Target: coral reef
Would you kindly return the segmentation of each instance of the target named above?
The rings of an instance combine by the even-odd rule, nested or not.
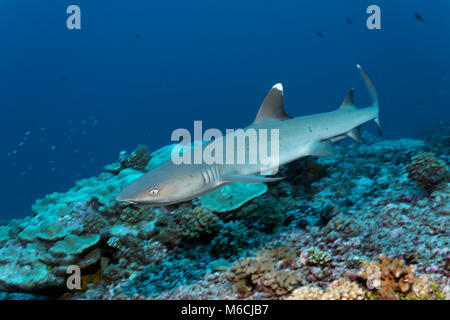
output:
[[[291,295],[286,299],[290,300],[361,300],[365,299],[365,291],[359,286],[355,283],[350,281],[343,278],[340,278],[329,285],[325,291],[318,287],[310,286],[303,286],[298,288],[293,291]]]
[[[332,259],[332,258],[330,254],[319,249],[315,247],[314,247],[308,250],[308,262],[312,265],[321,265],[319,266],[327,265]]]
[[[439,183],[447,180],[449,172],[448,168],[444,162],[436,157],[434,153],[430,152],[421,152],[412,158],[410,163],[404,168],[408,172],[410,179],[415,181],[429,193],[433,191]]]
[[[192,210],[186,210],[182,215],[181,221],[183,226],[185,226],[181,232],[183,236],[192,239],[196,239],[206,235],[210,235],[215,234],[219,227],[219,218],[211,211],[207,208],[197,207]]]
[[[141,208],[115,202],[115,196],[126,185],[169,158],[175,144],[150,153],[142,146],[129,155],[123,152],[119,163],[110,165],[98,176],[80,180],[67,192],[47,195],[32,206],[33,216],[0,225],[0,299],[19,297],[25,299],[57,298],[64,299],[376,299],[450,299],[450,284],[448,277],[450,266],[450,184],[445,174],[449,158],[445,138],[429,145],[420,140],[404,139],[392,141],[380,141],[365,135],[366,144],[336,144],[334,157],[301,159],[281,168],[279,173],[287,178],[279,183],[263,184],[232,184],[195,200],[172,206],[153,208]],[[69,264],[81,267],[83,290],[69,290],[65,284]]]
[[[227,278],[231,281],[235,282],[236,291],[243,295],[252,290],[258,289],[266,293],[271,296],[281,296],[290,293],[298,284],[300,280],[300,274],[294,270],[287,267],[294,262],[296,251],[286,247],[277,247],[271,249],[265,250],[255,257],[246,257],[236,261],[227,274]]]
[[[374,261],[364,263],[364,270],[357,275],[363,280],[368,289],[376,291],[380,298],[385,299],[396,299],[400,297],[412,297],[416,298],[429,296],[431,292],[431,288],[428,284],[428,278],[421,279],[415,278],[415,266],[405,266],[404,260],[393,258],[389,258],[382,254],[379,256],[380,262]]]

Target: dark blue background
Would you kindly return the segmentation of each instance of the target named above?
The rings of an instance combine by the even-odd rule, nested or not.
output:
[[[381,120],[386,138],[410,137],[418,128],[429,127],[449,118],[450,22],[448,18],[450,3],[444,0],[426,1],[229,1],[112,1],[62,0],[28,1],[7,0],[0,3],[0,68],[1,142],[0,167],[2,172],[0,220],[31,214],[30,206],[36,198],[55,191],[67,191],[78,178],[99,174],[106,163],[115,162],[120,150],[131,150],[138,144],[146,144],[153,149],[170,143],[171,130],[181,127],[192,129],[193,120],[204,120],[204,127],[231,128],[242,127],[251,123],[266,92],[276,81],[284,84],[286,110],[292,117],[336,109],[350,88],[356,86],[356,104],[363,106],[370,102],[354,64],[361,63],[374,80],[380,95]],[[80,5],[82,13],[82,31],[69,31],[66,27],[66,7],[71,4]],[[382,30],[368,30],[365,25],[366,8],[371,4],[380,5],[382,13]],[[417,11],[425,18],[424,24],[413,17]],[[324,38],[317,37],[316,31],[323,32]],[[350,26],[346,21],[347,17],[354,21]],[[31,133],[23,140],[27,131]]]

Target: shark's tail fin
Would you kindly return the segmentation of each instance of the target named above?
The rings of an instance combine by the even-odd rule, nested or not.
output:
[[[374,117],[374,121],[378,128],[378,132],[380,136],[382,133],[381,126],[379,120],[378,113],[379,109],[378,102],[378,97],[377,92],[373,83],[369,76],[359,64],[357,64],[357,67],[360,72],[361,76],[363,79],[369,92],[370,98],[371,96],[372,103],[371,107],[375,109],[376,111],[376,116]]]

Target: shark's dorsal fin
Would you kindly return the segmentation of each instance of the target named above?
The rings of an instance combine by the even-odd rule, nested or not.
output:
[[[339,109],[346,108],[356,108],[356,106],[354,104],[354,88],[352,88],[347,95],[339,108]]]
[[[285,112],[283,104],[283,88],[281,83],[277,83],[279,84],[274,85],[265,98],[261,105],[257,115],[253,123],[258,123],[274,119],[282,120],[293,119],[288,116]]]

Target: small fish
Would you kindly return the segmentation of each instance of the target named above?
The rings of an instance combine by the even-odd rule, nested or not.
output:
[[[136,33],[135,36],[136,39],[140,39],[143,37],[138,33]]]
[[[418,21],[423,22],[424,22],[424,20],[422,16],[418,13],[414,13],[414,16]]]
[[[316,35],[321,38],[324,38],[324,35],[320,32],[316,32]]]
[[[352,24],[352,20],[350,18],[346,18],[346,22],[349,24]]]
[[[68,79],[67,78],[65,75],[61,75],[60,78],[63,82],[64,81]]]

